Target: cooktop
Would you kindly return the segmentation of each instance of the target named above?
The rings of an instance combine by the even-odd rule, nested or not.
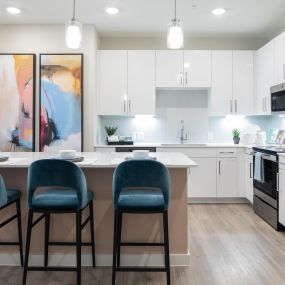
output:
[[[268,154],[277,155],[279,153],[285,153],[285,146],[279,146],[273,145],[275,146],[269,145],[265,146],[259,147],[253,147],[253,150],[259,152],[267,153]]]

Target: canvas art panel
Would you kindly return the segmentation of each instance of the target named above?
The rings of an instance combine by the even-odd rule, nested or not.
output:
[[[0,151],[4,152],[27,151],[34,151],[35,145],[35,120],[34,116],[35,94],[35,64],[36,58],[34,54],[0,54]]]
[[[82,119],[83,113],[82,100],[83,96],[82,92],[83,88],[82,84],[83,58],[83,54],[41,54],[40,57],[40,141],[40,151],[47,152],[56,152],[63,149],[73,149],[77,151],[82,151],[83,145],[83,140]]]

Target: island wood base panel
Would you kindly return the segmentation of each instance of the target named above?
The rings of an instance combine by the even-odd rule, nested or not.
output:
[[[98,265],[110,265],[113,243],[113,230],[114,212],[112,204],[112,179],[114,168],[83,168],[87,181],[89,190],[95,193],[94,203],[95,235],[96,249],[96,254],[98,257]],[[170,252],[172,259],[172,265],[189,265],[189,260],[187,226],[187,168],[170,168],[171,182],[172,186],[171,201],[171,205],[169,211],[169,226]],[[126,214],[123,221],[122,240],[140,242],[144,241],[151,242],[163,241],[162,215],[158,214],[152,215],[130,214]],[[27,168],[1,168],[0,174],[2,175],[6,184],[7,188],[16,188],[22,190],[21,205],[22,209],[23,237],[25,242],[28,212],[27,201]],[[50,241],[75,241],[75,214],[56,214],[51,216]],[[122,257],[127,263],[134,262],[143,265],[147,264],[152,265],[160,263],[163,251],[159,248],[139,248],[122,248]],[[44,222],[40,222],[37,226],[33,228],[30,253],[31,255],[31,262],[40,258],[43,253],[44,245]],[[75,248],[69,247],[56,247],[50,246],[49,251],[54,258],[56,263],[70,263],[75,253]],[[18,247],[14,246],[2,246],[0,249],[0,265],[6,263],[2,260],[13,260],[18,264],[17,255]],[[17,239],[17,227],[16,223],[12,223],[0,230],[0,237],[1,241],[11,241]],[[15,212],[12,206],[1,211],[1,220],[3,220]],[[82,241],[89,241],[90,235],[88,226],[82,231]],[[88,266],[88,257],[87,253],[92,251],[87,247],[82,247],[83,255],[86,255],[84,264]],[[88,206],[84,213],[82,220],[86,219],[88,212]]]

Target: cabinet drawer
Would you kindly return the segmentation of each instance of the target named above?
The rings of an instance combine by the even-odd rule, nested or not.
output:
[[[157,150],[159,152],[179,152],[184,154],[190,157],[190,158],[194,158],[208,157],[216,157],[216,148],[210,148],[206,147],[200,148],[192,147],[194,148],[188,147],[171,147],[173,148],[165,147],[158,147]]]
[[[237,153],[237,152],[236,148],[218,148],[217,151],[217,157],[236,157]]]

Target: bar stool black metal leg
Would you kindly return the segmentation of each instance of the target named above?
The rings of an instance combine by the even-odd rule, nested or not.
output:
[[[81,283],[81,219],[82,213],[83,212],[80,211],[76,212],[76,246],[77,264],[77,285],[80,285]]]
[[[120,261],[121,251],[121,242],[122,226],[122,218],[123,214],[121,213],[119,213],[118,218],[118,225],[117,232],[118,230],[117,240],[117,266],[120,267],[120,263],[121,259]]]
[[[47,267],[48,265],[48,252],[49,240],[50,224],[50,215],[48,212],[45,217],[45,242],[44,259],[44,266]]]
[[[167,285],[170,285],[170,267],[169,250],[169,239],[168,222],[168,212],[166,211],[164,212],[163,213],[163,219],[164,235],[165,253],[165,265],[166,269]]]
[[[21,284],[25,285],[26,283],[27,276],[27,272],[29,256],[30,247],[31,235],[32,228],[33,216],[33,211],[31,210],[29,210],[28,222],[27,233],[26,247],[25,254],[24,270],[23,275],[23,283]]]
[[[92,200],[89,204],[90,223],[91,240],[92,246],[92,262],[94,268],[96,266],[95,257],[95,245],[94,228],[94,221],[93,206],[93,202]]]
[[[23,267],[23,252],[22,235],[22,227],[21,223],[22,225],[21,218],[21,211],[20,200],[19,198],[16,202],[17,212],[18,231],[19,242],[19,246],[20,256],[21,267]]]
[[[116,281],[116,269],[117,251],[117,236],[118,218],[118,213],[119,212],[115,211],[114,216],[114,232],[113,249],[113,257],[112,274],[112,285],[115,285]]]

